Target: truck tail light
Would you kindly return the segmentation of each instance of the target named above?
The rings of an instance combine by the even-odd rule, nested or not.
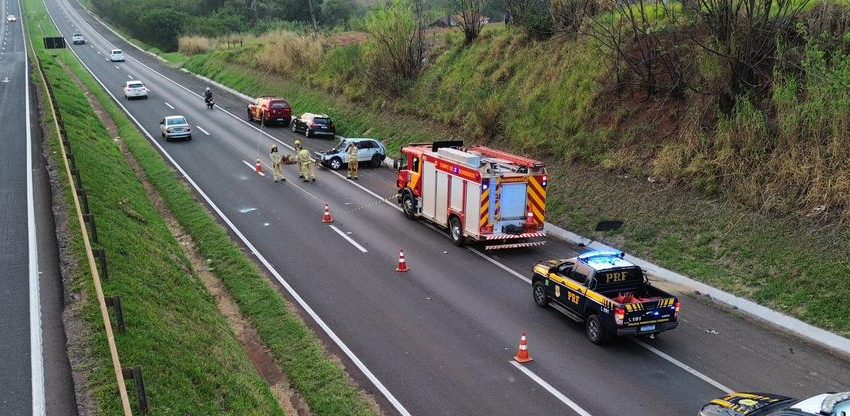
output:
[[[675,316],[679,316],[678,315],[680,311],[680,302],[677,300],[675,303],[674,308]]]
[[[623,325],[624,320],[625,316],[625,309],[621,308],[615,308],[614,312],[614,316],[616,325]]]

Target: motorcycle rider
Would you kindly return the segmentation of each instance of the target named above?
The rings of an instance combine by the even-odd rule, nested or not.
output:
[[[206,87],[204,94],[204,97],[205,103],[209,104],[209,103],[213,101],[213,94],[209,87]]]

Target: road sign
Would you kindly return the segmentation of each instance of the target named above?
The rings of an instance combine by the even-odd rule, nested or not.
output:
[[[43,38],[45,49],[63,49],[67,46],[63,37],[45,37]]]

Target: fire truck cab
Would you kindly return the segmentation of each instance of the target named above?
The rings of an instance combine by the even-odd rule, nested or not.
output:
[[[407,217],[411,219],[422,218],[447,229],[455,245],[460,246],[468,242],[483,243],[486,250],[537,246],[544,245],[545,204],[548,181],[544,163],[482,146],[464,147],[462,141],[444,141],[435,143],[412,144],[402,149],[402,159],[396,161],[398,201]]]

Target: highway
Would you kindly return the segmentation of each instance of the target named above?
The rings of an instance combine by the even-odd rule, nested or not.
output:
[[[850,387],[850,362],[684,294],[680,328],[645,343],[624,339],[599,347],[588,342],[581,327],[553,310],[535,307],[528,280],[532,265],[538,260],[575,255],[580,248],[552,238],[545,247],[485,255],[477,250],[453,247],[444,232],[405,218],[392,204],[378,202],[396,193],[391,169],[361,169],[362,179],[356,183],[323,169],[316,183],[301,183],[293,166],[286,166],[286,184],[253,173],[253,163],[258,156],[269,167],[268,147],[275,142],[290,145],[298,137],[313,151],[334,145],[326,139],[305,139],[282,128],[259,129],[246,121],[245,100],[215,89],[218,109],[207,111],[200,96],[207,84],[131,47],[100,25],[74,1],[45,0],[49,10],[66,39],[79,30],[90,43],[72,47],[87,67],[137,122],[163,154],[278,283],[283,295],[300,303],[308,319],[365,389],[373,392],[387,413],[424,415],[547,414],[582,415],[694,415],[701,404],[731,389],[774,392],[801,397]],[[185,114],[194,128],[193,141],[168,143],[159,136],[159,120],[170,114]],[[127,102],[121,93],[124,81],[139,78],[151,89],[150,99]],[[534,362],[523,367],[512,363],[521,332],[527,332]],[[394,272],[399,248],[404,248],[411,271],[407,275]],[[105,56],[112,46],[124,49],[127,62],[110,63]],[[337,220],[331,226],[321,223],[322,203],[329,203]],[[297,114],[324,109],[294,109]]]
[[[29,82],[28,63],[20,4],[15,0],[1,0],[0,6],[0,125],[3,129],[0,138],[0,228],[3,232],[0,241],[0,415],[73,415],[77,412],[70,368],[66,354],[62,314],[64,307],[64,295],[58,259],[58,249],[53,221],[51,188],[42,152],[41,137]],[[17,22],[7,22],[6,15],[17,15]]]

